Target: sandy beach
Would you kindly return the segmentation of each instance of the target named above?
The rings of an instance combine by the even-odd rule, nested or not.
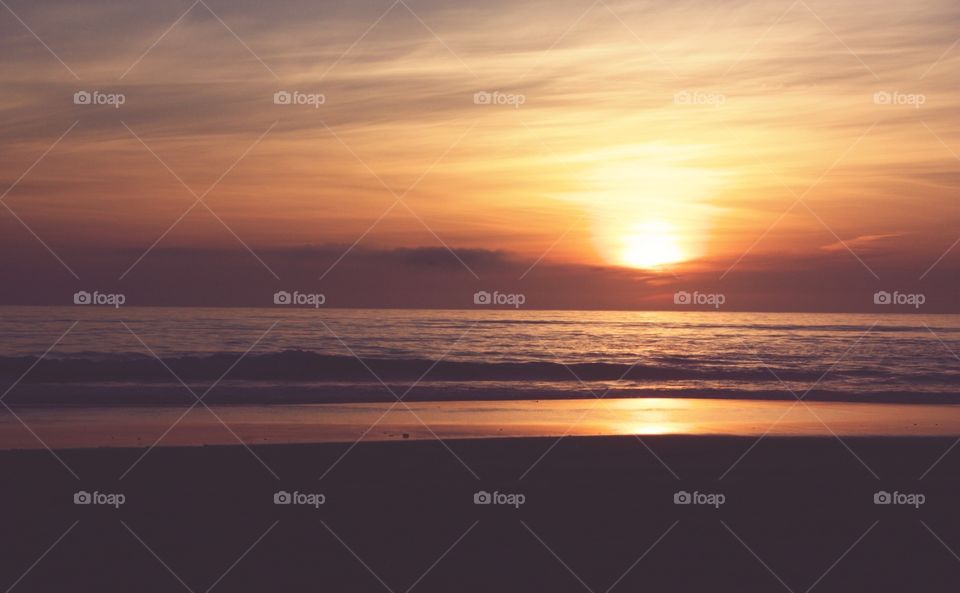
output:
[[[960,544],[960,457],[948,453],[953,438],[826,438],[663,436],[628,436],[432,441],[274,446],[184,447],[90,449],[0,452],[1,495],[5,512],[3,577],[11,583],[59,536],[59,544],[17,584],[17,590],[258,591],[633,591],[954,591],[960,564],[948,548]],[[75,505],[73,498],[78,491],[124,494],[123,505]],[[874,504],[877,491],[924,494],[923,505]],[[273,503],[279,492],[324,495],[323,505]],[[523,494],[523,504],[475,504],[476,493]],[[723,504],[674,504],[678,493],[723,495]]]

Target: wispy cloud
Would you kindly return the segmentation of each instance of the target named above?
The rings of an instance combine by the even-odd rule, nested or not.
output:
[[[901,265],[923,267],[957,238],[956,190],[960,129],[955,88],[960,81],[960,48],[954,48],[960,9],[954,2],[932,0],[904,9],[855,1],[785,6],[750,0],[728,3],[699,1],[659,5],[625,0],[588,7],[574,1],[476,4],[410,0],[405,6],[379,2],[250,3],[198,6],[177,21],[187,6],[158,3],[26,3],[13,7],[81,79],[77,82],[16,20],[0,20],[0,49],[8,58],[0,75],[0,180],[10,184],[69,122],[81,120],[76,132],[8,197],[19,213],[65,246],[139,248],[179,216],[191,199],[128,135],[119,120],[127,121],[192,188],[207,186],[273,121],[278,127],[208,199],[220,217],[259,250],[323,241],[350,245],[394,200],[380,182],[400,192],[429,171],[405,202],[363,239],[363,245],[385,250],[437,246],[436,237],[460,250],[507,250],[533,261],[546,251],[551,262],[607,266],[615,262],[594,223],[611,214],[628,227],[666,216],[697,248],[687,252],[719,275],[738,259],[768,262],[766,254],[825,254],[842,259],[848,250],[904,249],[917,257]],[[168,240],[183,248],[226,246],[235,240],[192,213]],[[122,108],[73,104],[73,93],[81,89],[125,94]],[[276,105],[276,91],[323,94],[323,105]],[[475,103],[476,92],[497,93],[503,102]],[[0,243],[11,248],[28,238],[8,234]],[[808,191],[801,206],[788,210],[795,196]],[[850,149],[869,126],[871,134]]]

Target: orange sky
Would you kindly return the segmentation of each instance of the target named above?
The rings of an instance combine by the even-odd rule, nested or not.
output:
[[[145,276],[157,253],[224,250],[242,254],[250,274],[281,276],[274,267],[301,266],[304,279],[325,272],[337,257],[296,258],[299,249],[340,255],[356,241],[355,252],[438,249],[458,265],[492,251],[526,269],[533,265],[638,269],[647,286],[693,275],[702,283],[794,266],[841,268],[869,283],[891,277],[919,280],[960,236],[958,75],[960,6],[946,1],[878,5],[872,2],[525,2],[463,3],[383,0],[357,3],[180,3],[13,3],[0,16],[1,191],[0,246],[52,281]],[[76,91],[123,94],[122,106],[73,104]],[[324,94],[322,106],[274,104],[277,91]],[[940,260],[945,274],[956,267],[960,248]],[[496,93],[492,104],[476,104],[476,92]]]

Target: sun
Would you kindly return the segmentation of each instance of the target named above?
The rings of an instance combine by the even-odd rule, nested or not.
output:
[[[674,264],[681,265],[701,258],[708,248],[713,221],[720,210],[716,204],[719,193],[729,184],[729,173],[702,165],[710,154],[710,147],[660,144],[616,146],[583,154],[583,160],[588,164],[583,170],[580,190],[568,196],[584,208],[590,219],[589,237],[595,256],[606,265],[658,271]]]
[[[688,258],[678,239],[676,230],[669,224],[660,220],[653,220],[633,225],[620,239],[621,245],[619,255],[619,264],[635,268],[654,268],[683,261]]]

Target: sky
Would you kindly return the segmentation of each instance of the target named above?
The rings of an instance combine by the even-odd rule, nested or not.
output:
[[[684,307],[677,294],[722,294],[726,310],[960,312],[960,109],[960,5],[954,2],[688,1],[434,2],[425,0],[232,2],[35,2],[8,0],[0,20],[0,304],[69,304],[76,290],[125,293],[128,304],[268,306],[276,290],[323,292],[329,306],[472,307],[475,291],[524,294],[531,308],[662,309]],[[876,291],[924,296],[923,307],[876,304]]]

